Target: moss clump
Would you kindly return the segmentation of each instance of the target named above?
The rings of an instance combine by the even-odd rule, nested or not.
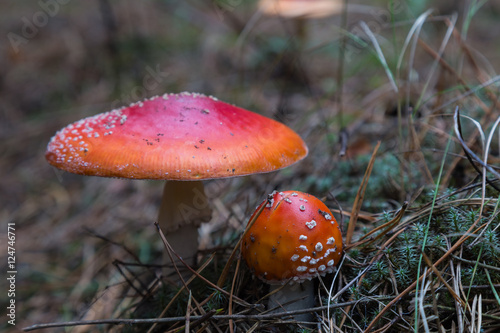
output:
[[[388,203],[388,199],[399,200],[398,193],[402,192],[398,184],[412,184],[415,190],[421,185],[416,181],[422,178],[418,167],[410,163],[407,165],[398,159],[396,155],[390,153],[386,153],[378,156],[373,168],[367,188],[364,202],[363,209],[369,211],[378,212],[382,209],[390,209],[394,207]],[[331,164],[331,169],[326,168],[318,173],[310,174],[305,181],[306,192],[319,193],[330,192],[340,203],[349,202],[356,196],[358,189],[371,157],[370,155],[360,155],[353,159],[344,159]]]
[[[382,237],[354,248],[346,255],[346,263],[342,269],[342,273],[347,282],[357,278],[357,282],[339,301],[357,300],[391,295],[396,297],[419,277],[428,267],[422,256],[422,252],[434,263],[446,255],[437,267],[443,279],[452,285],[458,281],[465,293],[459,296],[466,302],[471,303],[475,296],[481,294],[483,299],[495,299],[488,277],[494,285],[500,283],[500,228],[495,228],[498,224],[498,218],[495,214],[496,208],[496,200],[491,198],[480,216],[480,198],[474,195],[460,197],[457,193],[448,190],[439,195],[430,217],[430,204],[421,206],[406,213],[401,221]],[[455,309],[455,299],[434,273],[427,276],[427,281],[432,281],[435,297],[439,299],[440,310],[440,318],[448,318],[441,323],[448,329],[457,314],[446,309]],[[372,308],[353,307],[349,309],[348,321],[352,319],[359,325],[368,325],[383,306],[379,303]],[[405,309],[404,320],[413,325],[415,304],[415,289],[398,302],[401,309]],[[473,234],[451,254],[447,254],[449,249],[464,236],[474,224]],[[494,302],[483,302],[482,307],[483,312],[493,311],[499,306]],[[382,225],[394,218],[390,212],[383,212],[377,224]],[[397,311],[387,311],[385,320],[401,320]],[[429,289],[423,300],[432,309],[432,295]],[[363,276],[359,275],[367,267],[371,267]],[[434,193],[427,193],[426,197],[434,198]],[[422,291],[422,284],[419,284],[419,291]]]

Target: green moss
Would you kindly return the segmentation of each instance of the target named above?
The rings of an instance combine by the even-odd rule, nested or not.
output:
[[[452,201],[458,199],[467,199],[456,194],[451,190],[446,190],[442,193],[438,194],[433,216],[429,219],[428,205],[421,205],[421,210],[416,209],[406,215],[413,217],[410,224],[403,217],[404,231],[399,230],[398,226],[375,243],[369,243],[353,249],[347,254],[363,266],[347,265],[341,270],[348,281],[357,277],[362,270],[368,265],[375,255],[379,255],[356,288],[351,288],[345,300],[363,297],[375,297],[392,293],[400,292],[405,289],[421,275],[427,266],[425,261],[421,260],[421,270],[419,275],[418,269],[424,238],[427,235],[424,251],[433,263],[439,260],[452,245],[480,218],[478,225],[487,223],[491,218],[492,210],[485,209],[481,218],[479,214],[479,206],[466,200]],[[484,264],[500,268],[500,230],[494,229],[498,221],[496,216],[480,237],[479,232],[469,238],[452,256],[448,255],[445,259],[454,261],[454,267],[444,263],[437,266],[443,278],[449,282],[455,276],[458,263],[460,263],[460,281],[469,294],[469,299],[473,299],[476,295],[481,294],[483,298],[495,298],[490,288],[485,287],[489,284]],[[376,310],[373,306],[366,312],[354,307],[349,314],[357,323],[371,322],[372,316],[366,314],[371,311],[375,314]],[[445,288],[438,288],[439,306],[454,308],[455,301]],[[415,300],[413,292],[400,300],[404,308],[413,308]],[[382,225],[392,219],[394,213],[385,211],[375,225]],[[500,271],[488,269],[493,284],[500,284]],[[435,286],[441,283],[434,273],[426,277],[432,280]],[[400,232],[391,243],[386,243],[395,231]],[[434,193],[429,192],[424,195],[428,200],[434,198]],[[380,252],[375,249],[385,243],[387,248]],[[495,306],[483,304],[483,311]],[[386,320],[390,320],[391,314],[385,313]],[[452,273],[451,266],[455,269]]]
[[[402,163],[396,155],[389,153],[383,153],[376,157],[375,163],[365,193],[363,206],[363,210],[378,212],[394,208],[388,202],[388,198],[399,202],[401,190],[398,184],[412,184],[410,188],[406,188],[405,191],[411,192],[417,189],[421,184],[415,180],[422,179],[418,166],[411,164]],[[321,170],[320,173],[312,174],[306,178],[307,190],[313,193],[324,193],[329,192],[333,194],[340,203],[346,202],[351,203],[356,196],[370,159],[372,155],[360,155],[353,159],[344,159],[332,164],[330,169]],[[405,175],[400,178],[400,171]]]

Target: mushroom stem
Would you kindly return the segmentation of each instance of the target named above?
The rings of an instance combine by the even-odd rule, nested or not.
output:
[[[210,207],[204,191],[204,186],[202,181],[167,181],[164,186],[163,195],[158,217],[158,223],[168,242],[176,253],[185,261],[190,265],[195,263],[196,255],[198,248],[198,228],[201,223],[210,221],[212,211]],[[174,260],[180,271],[186,272],[183,277],[189,273],[175,256]],[[173,267],[169,266],[164,272],[168,276],[175,271]],[[170,262],[170,258],[165,251],[166,262]]]
[[[273,312],[279,313],[281,312],[308,309],[314,307],[314,282],[307,280],[302,283],[288,283],[283,286],[279,285],[271,285],[270,292],[272,292],[280,288],[280,290],[272,294],[270,297],[268,305],[268,309],[276,308]],[[293,318],[297,321],[311,321],[313,318],[311,313],[295,314]]]

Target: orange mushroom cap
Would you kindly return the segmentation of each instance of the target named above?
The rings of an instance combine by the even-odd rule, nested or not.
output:
[[[263,116],[217,100],[216,98],[194,93],[181,93],[158,96],[126,107],[83,119],[60,130],[49,142],[45,156],[51,165],[73,173],[99,176],[144,179],[195,180],[226,177],[268,172],[288,166],[304,158],[308,151],[306,145],[295,132],[283,124]]]
[[[281,283],[291,280],[299,282],[332,272],[342,256],[343,245],[341,232],[339,226],[330,211],[322,201],[311,195],[300,192],[288,191],[284,192],[274,192],[257,208],[256,213],[263,204],[264,209],[247,232],[242,241],[241,253],[247,264],[257,277],[270,284]]]
[[[342,10],[343,2],[339,0],[260,0],[258,6],[260,11],[267,15],[280,16],[290,18],[323,18],[332,15],[339,14]]]

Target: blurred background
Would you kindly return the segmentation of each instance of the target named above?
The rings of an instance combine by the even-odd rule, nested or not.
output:
[[[500,65],[500,1],[350,1],[346,16],[342,12],[342,3],[305,14],[276,16],[259,9],[257,1],[227,0],[152,1],[68,0],[20,1],[6,0],[0,2],[0,175],[0,213],[2,245],[6,238],[7,222],[16,224],[17,293],[16,329],[42,322],[119,317],[132,308],[115,300],[126,297],[123,290],[109,296],[109,286],[123,284],[120,262],[156,263],[162,255],[162,246],[154,226],[163,183],[87,177],[61,172],[47,165],[44,156],[46,145],[57,130],[77,120],[159,94],[185,91],[205,93],[285,123],[302,136],[311,149],[308,158],[292,167],[270,174],[207,182],[207,192],[217,210],[211,223],[202,229],[201,249],[232,248],[256,205],[275,189],[308,191],[319,197],[329,196],[329,207],[350,209],[376,142],[383,141],[367,192],[362,211],[377,213],[398,209],[405,200],[415,199],[437,176],[450,130],[455,106],[487,127],[499,114],[490,95],[499,96],[495,77]],[[455,162],[450,154],[445,186],[461,187],[475,177],[464,161]],[[418,18],[428,11],[417,30],[420,39],[404,44]],[[450,71],[432,55],[441,51]],[[492,161],[498,161],[498,143],[492,143]],[[6,272],[6,253],[3,245],[0,268]],[[486,85],[478,94],[467,94],[468,89]],[[454,141],[449,152],[460,153],[460,146]],[[6,308],[3,286],[0,307]],[[1,327],[8,327],[2,314]],[[463,131],[473,132],[469,123]],[[456,21],[452,35],[448,29]],[[477,97],[486,104],[482,108]]]

